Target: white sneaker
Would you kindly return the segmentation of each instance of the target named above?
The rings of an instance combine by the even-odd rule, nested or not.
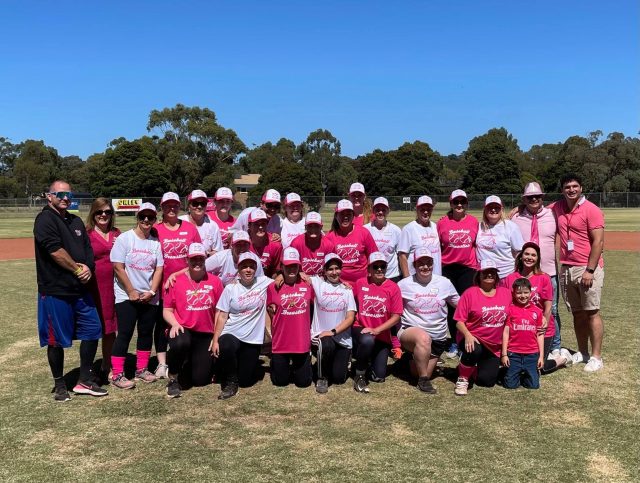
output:
[[[589,354],[584,354],[579,351],[575,353],[572,355],[573,364],[583,363],[586,363],[589,358]]]
[[[559,357],[560,357],[561,353],[560,349],[555,349],[551,351],[548,358],[551,359],[555,359]]]
[[[566,360],[565,365],[567,367],[571,366],[574,362],[571,353],[565,348],[561,348],[559,352],[559,357],[563,358]]]
[[[461,377],[459,377],[455,385],[454,394],[460,396],[462,396],[467,395],[469,383],[468,380]]]
[[[603,368],[603,363],[602,359],[599,359],[595,357],[591,357],[588,361],[584,368],[585,373],[586,372],[595,372]]]
[[[168,378],[168,365],[164,364],[159,364],[154,372],[155,377],[158,379],[164,379]]]

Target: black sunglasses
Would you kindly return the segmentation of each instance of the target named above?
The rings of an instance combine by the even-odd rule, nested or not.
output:
[[[467,205],[468,203],[468,201],[466,199],[462,198],[458,198],[451,200],[451,204],[455,206],[458,205]]]
[[[109,216],[113,215],[114,211],[110,209],[106,209],[108,210],[96,210],[94,214],[94,216],[98,216],[105,215]]]
[[[270,209],[280,209],[281,205],[282,204],[276,203],[266,203],[265,206]]]
[[[144,214],[140,214],[136,216],[139,221],[142,221],[147,220],[151,221],[155,221],[157,218],[157,216],[155,215]]]
[[[543,196],[541,195],[529,195],[524,198],[528,201],[533,201],[537,199],[542,199]]]
[[[386,271],[386,267],[387,268],[385,264],[375,264],[371,266],[374,271]]]
[[[190,204],[194,207],[206,207],[207,203],[207,201],[191,201]]]

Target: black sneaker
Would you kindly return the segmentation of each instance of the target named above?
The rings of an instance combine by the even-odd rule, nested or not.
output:
[[[71,399],[68,391],[66,387],[64,386],[56,386],[53,390],[54,396],[54,400],[58,402],[63,402],[68,401]]]
[[[219,396],[218,397],[219,400],[224,400],[229,399],[237,395],[238,391],[238,385],[239,384],[231,382],[233,383],[228,383],[223,387]]]
[[[429,394],[435,394],[437,391],[435,387],[434,387],[429,379],[425,377],[421,377],[418,381],[417,387],[420,391],[425,392]]]
[[[99,397],[108,395],[108,391],[100,387],[96,382],[92,381],[78,381],[75,387],[74,385],[73,392],[76,394],[81,394],[94,396]]]
[[[324,394],[328,392],[328,380],[324,378],[320,378],[317,380],[316,387],[316,392],[322,394]]]
[[[356,376],[354,380],[353,387],[356,392],[365,393],[369,393],[370,391],[368,385],[368,383],[364,375],[356,375]]]
[[[166,387],[167,389],[167,396],[170,398],[176,398],[181,396],[181,387],[177,379],[170,378],[168,382]]]

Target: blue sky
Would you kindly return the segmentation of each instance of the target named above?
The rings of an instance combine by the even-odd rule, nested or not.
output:
[[[344,154],[354,156],[377,149],[394,149],[406,141],[423,140],[443,154],[463,152],[470,139],[494,127],[506,126],[524,149],[543,142],[557,142],[598,129],[635,136],[640,128],[639,2],[547,1],[526,2],[486,1],[260,1],[196,2],[182,1],[38,2],[2,1],[0,16],[0,135],[15,141],[40,138],[64,155],[78,154],[83,157],[105,149],[110,140],[122,136],[132,139],[145,134],[148,112],[180,103],[212,108],[223,127],[234,129],[248,146],[287,137],[298,143],[316,128],[328,129],[341,141]]]

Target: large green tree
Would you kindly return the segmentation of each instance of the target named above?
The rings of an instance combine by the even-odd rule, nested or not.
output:
[[[341,143],[327,130],[319,129],[309,134],[306,140],[298,146],[297,151],[302,166],[308,171],[309,175],[318,180],[322,190],[323,195],[341,195],[344,193],[343,188],[343,183],[337,177],[341,171],[346,169],[343,165],[343,160],[341,156]]]
[[[35,194],[39,194],[48,189],[49,184],[56,178],[62,177],[63,173],[61,173],[60,168],[61,159],[56,149],[45,145],[43,141],[39,140],[26,140],[18,146],[19,153],[15,161],[13,168],[13,176],[16,183],[21,187],[24,194],[29,197]]]

